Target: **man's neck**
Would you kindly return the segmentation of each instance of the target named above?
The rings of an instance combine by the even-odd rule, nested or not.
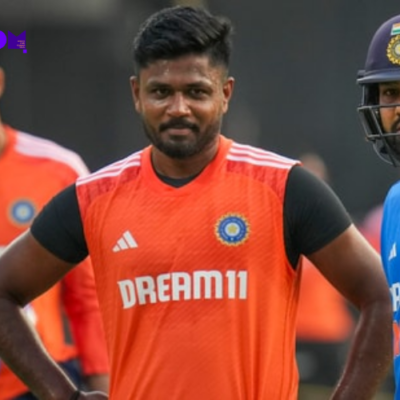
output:
[[[199,154],[197,154],[187,159],[180,160],[178,159],[173,159],[159,151],[157,148],[153,147],[151,158],[153,166],[157,174],[174,179],[189,178],[197,175],[213,160],[217,153],[218,149],[219,141],[216,141]]]

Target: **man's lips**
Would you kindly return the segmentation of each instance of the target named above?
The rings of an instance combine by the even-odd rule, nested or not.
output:
[[[175,131],[180,131],[180,130],[188,132],[189,131],[194,132],[198,131],[198,127],[196,125],[186,121],[184,121],[172,120],[168,122],[160,125],[159,129],[161,133],[165,131],[170,131],[168,132]]]
[[[186,136],[193,133],[193,130],[189,128],[169,128],[162,131],[169,134],[169,135],[176,136]]]

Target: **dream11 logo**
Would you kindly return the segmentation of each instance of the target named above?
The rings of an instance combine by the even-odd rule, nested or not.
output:
[[[22,49],[23,53],[27,53],[26,44],[26,31],[22,32],[20,35],[15,35],[8,31],[8,49]],[[0,32],[0,49],[1,49],[6,45],[7,41],[7,37],[5,33],[1,31]]]

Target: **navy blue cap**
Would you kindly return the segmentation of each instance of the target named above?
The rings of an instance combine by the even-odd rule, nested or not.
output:
[[[378,29],[372,39],[368,51],[364,70],[360,71],[358,75],[357,83],[362,85],[364,84],[395,81],[400,81],[400,14],[384,22]]]

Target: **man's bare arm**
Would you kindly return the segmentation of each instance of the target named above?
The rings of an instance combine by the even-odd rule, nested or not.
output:
[[[50,358],[33,328],[24,316],[23,307],[33,299],[48,289],[74,266],[57,258],[42,247],[33,237],[30,232],[26,232],[14,241],[0,257],[0,322],[0,357],[29,387],[32,392],[39,398],[45,400],[64,400],[69,398],[76,389],[74,385],[56,363]]]
[[[357,328],[342,376],[332,396],[332,400],[361,400],[372,399],[374,394],[385,377],[392,362],[392,348],[391,331],[392,313],[390,295],[378,253],[373,249],[355,227],[351,226],[335,240],[320,250],[309,256],[310,259],[326,277],[360,312]]]

